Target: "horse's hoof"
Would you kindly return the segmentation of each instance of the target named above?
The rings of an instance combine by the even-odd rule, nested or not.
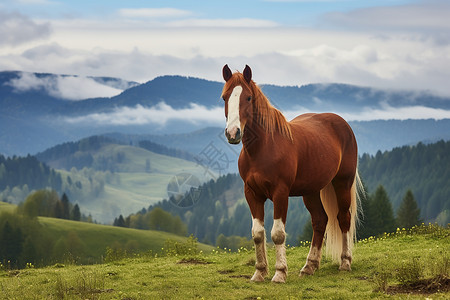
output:
[[[268,272],[262,272],[258,270],[257,269],[251,279],[251,281],[256,282],[263,282],[264,280],[265,274]]]
[[[272,282],[277,283],[285,283],[286,281],[287,273],[283,271],[279,271],[277,270],[273,278],[272,277]]]
[[[299,277],[303,277],[312,276],[313,274],[301,271],[299,275]]]
[[[339,268],[340,271],[351,271],[351,264],[348,260],[344,259],[346,260],[343,260],[340,267]]]
[[[315,270],[314,268],[308,265],[306,265],[301,269],[300,274],[299,276],[302,277],[306,276],[310,276],[314,274]]]

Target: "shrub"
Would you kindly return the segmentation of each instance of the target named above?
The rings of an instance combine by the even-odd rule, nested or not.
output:
[[[398,269],[396,273],[396,279],[402,284],[411,284],[416,282],[423,278],[424,274],[424,267],[423,263],[421,263],[417,257],[415,257],[410,261],[408,261],[402,264]]]

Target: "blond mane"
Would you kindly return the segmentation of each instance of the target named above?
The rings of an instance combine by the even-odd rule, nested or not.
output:
[[[290,125],[282,113],[274,107],[253,80],[247,83],[242,73],[236,72],[225,84],[223,90],[223,95],[230,89],[238,85],[246,86],[247,88],[251,90],[254,96],[254,107],[256,115],[256,122],[264,128],[266,132],[273,135],[276,132],[292,141],[293,138]]]

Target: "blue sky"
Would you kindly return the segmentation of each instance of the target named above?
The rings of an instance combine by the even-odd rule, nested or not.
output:
[[[339,82],[379,88],[426,90],[442,95],[450,95],[450,5],[448,0],[402,0],[355,1],[349,0],[297,1],[293,0],[187,1],[85,1],[41,0],[1,0],[0,5],[0,70],[14,70],[100,76],[111,76],[144,82],[161,75],[175,74],[221,81],[221,67],[227,63],[233,69],[241,69],[248,63],[252,68],[256,82],[284,85],[300,85],[319,82]]]

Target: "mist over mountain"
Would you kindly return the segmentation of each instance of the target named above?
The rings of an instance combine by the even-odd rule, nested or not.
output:
[[[162,76],[142,84],[117,78],[28,73],[24,72],[0,72],[0,153],[7,155],[22,155],[37,153],[57,144],[76,140],[93,135],[115,132],[127,135],[150,135],[152,140],[173,148],[179,143],[183,149],[195,154],[223,133],[225,122],[223,103],[220,97],[224,83],[195,78],[178,76]],[[360,146],[360,152],[374,153],[378,150],[386,150],[406,144],[414,144],[420,141],[435,141],[441,139],[449,139],[450,98],[440,97],[426,91],[422,92],[382,90],[341,84],[311,84],[303,86],[287,86],[261,85],[262,90],[276,107],[283,111],[288,120],[304,112],[336,112],[351,122]],[[176,142],[178,136],[191,136],[191,140],[198,140],[202,143]],[[217,128],[205,135],[204,128]]]

